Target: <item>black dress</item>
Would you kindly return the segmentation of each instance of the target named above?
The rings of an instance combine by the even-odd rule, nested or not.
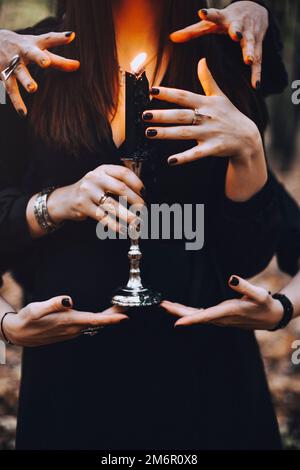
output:
[[[17,437],[17,449],[275,449],[281,446],[277,424],[256,339],[253,333],[232,328],[223,329],[212,326],[199,326],[174,330],[174,320],[158,307],[131,312],[131,320],[125,324],[104,329],[97,337],[82,337],[69,342],[37,348],[25,348],[23,356]],[[67,294],[72,296],[76,309],[96,312],[108,307],[113,290],[127,281],[128,269],[126,257],[128,242],[119,240],[100,241],[96,236],[96,222],[67,223],[56,233],[34,242],[30,239],[25,216],[26,206],[31,195],[45,187],[71,184],[102,163],[119,164],[121,154],[110,139],[105,145],[102,141],[94,154],[84,150],[78,158],[50,149],[28,132],[26,121],[22,121],[9,106],[1,107],[0,242],[1,263],[14,267],[15,274],[25,288],[26,302],[44,300],[56,295]],[[205,247],[200,251],[185,251],[185,241],[143,241],[143,276],[146,282],[162,292],[164,298],[193,306],[208,307],[234,295],[227,286],[228,276],[233,273],[248,277],[262,270],[268,263],[276,250],[280,220],[277,185],[270,179],[262,191],[246,203],[233,203],[224,196],[224,182],[227,160],[219,158],[205,159],[186,166],[171,168],[166,163],[168,156],[191,146],[192,142],[165,142],[156,144],[156,158],[154,167],[145,171],[143,177],[153,202],[205,203]],[[153,99],[152,107],[168,106]]]

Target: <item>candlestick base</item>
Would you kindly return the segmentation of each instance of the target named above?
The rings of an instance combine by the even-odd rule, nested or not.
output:
[[[125,287],[117,290],[115,294],[112,299],[112,304],[115,305],[125,307],[142,307],[158,305],[162,299],[160,294],[151,290],[147,288],[142,287],[137,289],[135,288]]]

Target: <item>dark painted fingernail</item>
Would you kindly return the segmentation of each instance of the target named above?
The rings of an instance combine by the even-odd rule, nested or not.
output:
[[[261,86],[261,82],[258,80],[256,83],[256,90],[260,90]]]
[[[150,91],[151,94],[154,95],[159,95],[160,91],[158,88],[152,88]]]
[[[233,276],[230,280],[230,285],[235,287],[239,285],[239,279],[237,277]]]
[[[201,9],[200,11],[203,15],[208,16],[208,12],[207,9]]]
[[[175,165],[179,162],[178,161],[177,158],[173,157],[174,158],[170,158],[168,161],[168,163],[170,166]]]
[[[143,115],[143,119],[146,120],[152,120],[153,118],[153,114],[149,112],[148,113],[144,113]]]
[[[146,196],[146,188],[142,188],[140,192],[141,195],[144,200]]]
[[[72,36],[73,32],[74,31],[69,31],[71,32],[67,32],[65,35],[65,37],[69,38],[70,37]]]
[[[237,30],[236,35],[239,39],[240,41],[243,37],[243,35],[239,30],[238,32]]]
[[[26,115],[23,109],[19,109],[18,112],[18,113],[21,118],[25,118],[26,116]]]
[[[157,136],[157,131],[154,129],[148,129],[146,133],[148,137],[153,137]]]
[[[72,305],[69,298],[64,298],[61,303],[62,303],[63,307],[64,307],[68,308],[72,306]]]

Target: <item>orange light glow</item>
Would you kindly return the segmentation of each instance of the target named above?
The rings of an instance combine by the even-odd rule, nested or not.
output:
[[[141,73],[143,68],[143,66],[145,63],[147,58],[147,54],[143,52],[143,53],[138,54],[130,64],[132,73],[137,74],[137,75]]]

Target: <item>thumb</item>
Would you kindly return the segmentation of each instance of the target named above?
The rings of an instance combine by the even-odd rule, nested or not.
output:
[[[205,58],[204,58],[199,61],[198,66],[198,77],[206,96],[224,96],[224,94],[215,81],[207,65],[207,62]]]
[[[69,310],[73,307],[73,302],[70,296],[57,296],[46,301],[33,303],[29,307],[33,316],[37,319],[41,318],[49,314],[57,312]]]
[[[264,303],[267,299],[269,297],[269,293],[264,288],[255,286],[249,282],[237,276],[232,276],[229,281],[229,286],[235,291],[259,303]]]

